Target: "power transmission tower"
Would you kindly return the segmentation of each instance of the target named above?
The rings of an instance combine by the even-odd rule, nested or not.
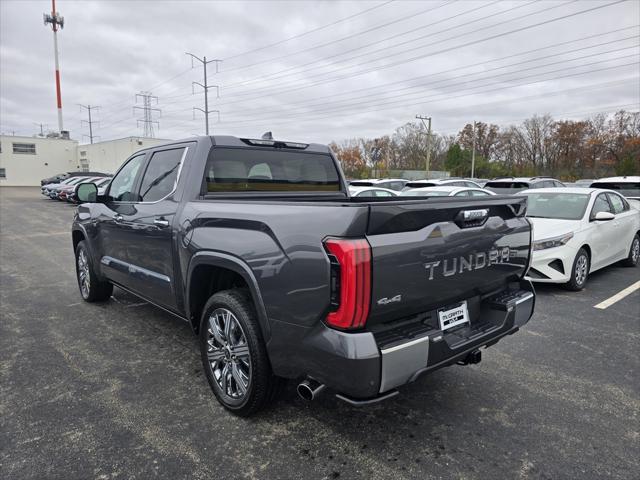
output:
[[[423,124],[427,129],[427,151],[425,169],[427,176],[429,176],[430,168],[431,143],[431,124],[432,118],[420,115],[416,115],[416,119],[421,120]],[[429,124],[425,124],[425,120],[427,120]]]
[[[93,124],[98,122],[92,119],[92,110],[97,110],[101,107],[97,106],[85,105],[79,104],[80,107],[86,109],[88,114],[88,120],[81,120],[81,125],[85,123],[89,125],[89,135],[90,143],[93,144],[93,140],[95,137],[93,134]],[[85,136],[87,135],[82,135]]]
[[[144,114],[144,119],[137,119],[138,127],[142,121],[144,128],[143,136],[147,138],[155,138],[153,126],[156,124],[159,130],[159,122],[153,118],[154,112],[161,116],[161,110],[158,108],[152,108],[152,102],[155,101],[156,106],[158,102],[158,97],[153,95],[149,92],[143,91],[136,95],[135,100],[137,104],[138,98],[142,99],[143,106],[134,106],[134,112],[138,109],[142,109]]]
[[[207,137],[209,134],[209,113],[217,112],[219,121],[220,113],[218,110],[209,110],[208,99],[208,90],[211,88],[216,88],[217,94],[217,98],[219,98],[219,85],[208,85],[207,70],[207,65],[210,63],[215,63],[216,73],[218,73],[219,63],[222,61],[217,59],[207,60],[206,55],[202,59],[186,51],[187,55],[191,56],[192,60],[192,69],[193,67],[193,61],[196,60],[203,65],[204,75],[203,73],[204,83],[192,82],[192,94],[193,92],[193,85],[197,85],[204,89],[204,101],[205,99],[204,109],[198,107],[194,107],[194,118],[196,109],[204,113],[205,117],[205,130]]]

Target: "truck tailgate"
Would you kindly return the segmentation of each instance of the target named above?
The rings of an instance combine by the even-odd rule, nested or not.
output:
[[[531,227],[524,215],[527,201],[523,197],[498,196],[485,199],[460,199],[453,197],[438,197],[404,202],[370,203],[367,237],[372,249],[372,298],[368,325],[395,320],[437,308],[449,306],[459,301],[479,295],[495,292],[523,276],[530,257]]]

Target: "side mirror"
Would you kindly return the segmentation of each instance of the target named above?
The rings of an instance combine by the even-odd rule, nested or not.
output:
[[[82,183],[78,185],[76,195],[79,203],[93,203],[97,202],[98,191],[97,186],[93,183]]]
[[[597,212],[593,219],[593,220],[598,221],[606,221],[613,220],[615,219],[615,215],[613,213],[601,211]]]

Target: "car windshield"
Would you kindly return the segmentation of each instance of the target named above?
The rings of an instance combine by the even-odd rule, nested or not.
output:
[[[485,183],[484,189],[488,189],[496,193],[515,193],[529,188],[529,184],[525,182],[501,181],[493,181]]]
[[[430,190],[408,190],[401,192],[400,196],[448,196],[450,192],[448,191]]]
[[[538,193],[533,192],[524,194],[528,197],[527,217],[536,218],[564,219],[569,220],[580,220],[584,215],[589,199],[589,194],[561,193]]]
[[[614,190],[626,197],[640,197],[640,183],[636,182],[594,182],[590,187],[597,188]]]

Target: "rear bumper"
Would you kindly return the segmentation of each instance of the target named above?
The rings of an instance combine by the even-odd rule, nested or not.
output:
[[[294,353],[289,350],[288,361],[284,369],[277,353],[280,349],[273,343],[269,349],[275,374],[291,377],[309,376],[346,397],[354,399],[374,399],[398,387],[416,380],[421,375],[462,360],[471,352],[484,346],[490,346],[505,336],[514,333],[531,318],[536,297],[529,281],[523,281],[517,295],[502,304],[493,300],[483,302],[481,318],[472,319],[472,326],[444,333],[440,330],[427,328],[423,325],[413,331],[405,330],[379,336],[371,332],[347,333],[328,328],[323,323],[307,332]],[[273,331],[272,339],[280,338],[279,332]]]

